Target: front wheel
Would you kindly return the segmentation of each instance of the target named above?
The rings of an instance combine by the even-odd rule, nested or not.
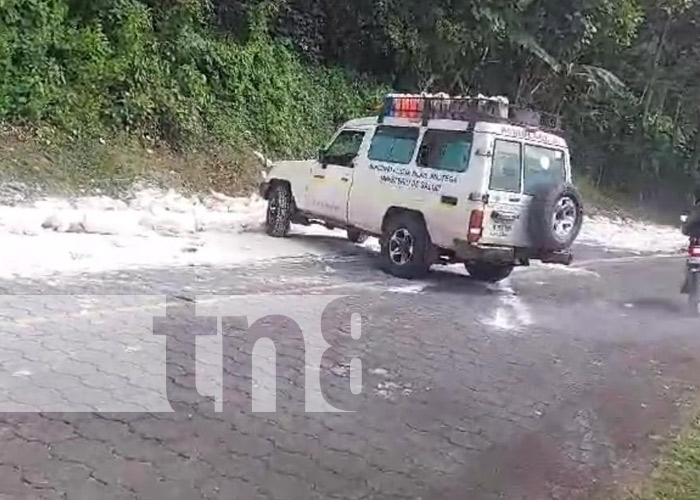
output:
[[[700,273],[693,272],[688,275],[688,303],[687,310],[690,316],[695,317],[700,316]]]
[[[269,197],[266,221],[266,231],[268,235],[280,238],[285,237],[288,233],[291,227],[291,219],[294,211],[292,194],[289,186],[282,184],[278,184],[273,187]]]
[[[470,276],[475,280],[487,283],[497,283],[506,279],[510,276],[515,266],[509,265],[499,265],[483,262],[474,262],[472,263],[465,263],[465,266]]]

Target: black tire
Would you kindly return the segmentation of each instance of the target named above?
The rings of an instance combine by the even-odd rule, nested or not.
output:
[[[544,186],[535,193],[529,212],[529,231],[534,247],[542,251],[562,251],[570,248],[580,233],[583,221],[583,200],[575,187],[569,184],[562,184],[555,186]]]
[[[500,265],[484,262],[474,262],[472,263],[465,263],[465,267],[472,278],[478,281],[488,283],[497,283],[506,279],[511,275],[515,267],[511,265]]]
[[[696,317],[700,316],[700,273],[690,273],[688,280],[688,297],[687,312],[692,317]]]
[[[268,206],[266,220],[266,231],[268,235],[279,238],[286,237],[291,227],[291,220],[294,210],[294,205],[291,190],[286,184],[277,183],[272,188],[268,200]]]
[[[358,244],[361,244],[367,241],[368,235],[362,231],[357,229],[347,229],[347,237],[350,242]]]
[[[432,244],[424,221],[417,215],[405,212],[393,216],[386,222],[381,241],[381,257],[385,271],[394,276],[405,279],[415,279],[423,277],[428,273],[431,264],[430,259]]]

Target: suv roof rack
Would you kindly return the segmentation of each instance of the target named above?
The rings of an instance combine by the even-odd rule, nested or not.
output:
[[[388,94],[385,98],[381,113],[379,117],[379,124],[387,117],[407,119],[411,121],[420,122],[426,126],[429,119],[444,119],[466,121],[477,121],[481,120],[530,127],[534,127],[555,133],[562,133],[561,117],[557,115],[520,107],[511,106],[507,97],[489,97],[481,95],[477,97],[450,96],[445,94]]]

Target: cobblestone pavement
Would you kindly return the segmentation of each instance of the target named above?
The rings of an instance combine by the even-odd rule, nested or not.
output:
[[[509,283],[488,288],[453,270],[437,271],[417,285],[387,277],[376,268],[375,258],[350,248],[334,258],[289,259],[240,268],[147,270],[101,275],[1,282],[0,383],[0,498],[17,499],[453,499],[573,499],[608,494],[621,482],[645,474],[658,442],[678,425],[695,397],[700,378],[700,343],[697,323],[680,317],[682,301],[678,293],[682,262],[677,259],[599,259],[596,251],[574,272],[538,266],[517,272]],[[216,313],[227,300],[260,301],[277,315],[290,311],[303,316],[298,296],[339,296],[323,314],[323,335],[331,346],[321,361],[320,390],[330,404],[353,413],[306,413],[309,381],[304,339],[295,324],[279,316],[253,326],[252,334],[274,332],[277,361],[277,396],[275,413],[252,413],[251,336],[233,336],[223,343],[215,337],[194,336],[216,332],[216,324],[201,317]],[[217,352],[223,369],[223,389],[214,400],[205,386],[216,370]],[[350,382],[352,357],[362,359],[362,392],[353,395]],[[353,339],[353,313],[362,316],[362,339]],[[166,362],[166,336],[153,335],[153,318],[171,342]],[[280,295],[271,302],[260,294]]]

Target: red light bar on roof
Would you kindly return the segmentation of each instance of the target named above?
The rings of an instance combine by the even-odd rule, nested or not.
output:
[[[526,126],[559,129],[559,119],[537,111],[520,108],[513,108],[506,97],[489,97],[480,95],[476,97],[451,96],[444,94],[431,95],[427,94],[390,94],[386,96],[382,112],[380,116],[380,123],[386,117],[398,118],[426,124],[429,119],[442,119],[463,121],[492,120]]]
[[[412,121],[421,121],[423,118],[423,113],[425,105],[425,100],[419,96],[411,95],[391,95],[387,97],[385,108],[385,116],[390,117],[408,119]]]
[[[384,116],[418,121],[422,119],[442,119],[469,120],[474,112],[503,119],[508,119],[509,104],[507,99],[502,97],[451,97],[444,94],[432,95],[400,94],[391,94],[386,97],[384,109]]]

